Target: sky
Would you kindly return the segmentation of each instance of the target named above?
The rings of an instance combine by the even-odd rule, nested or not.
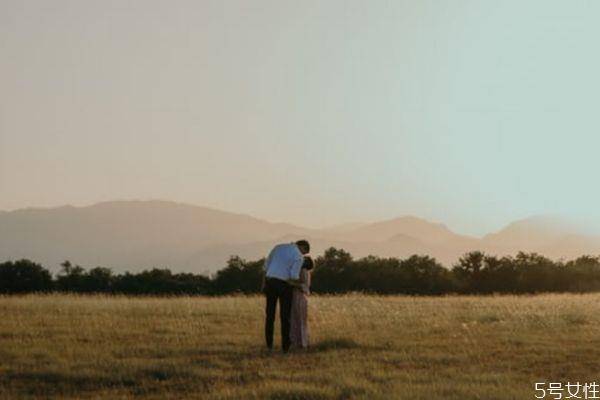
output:
[[[162,0],[43,1],[0,0],[0,209],[78,205],[118,199],[165,199],[218,208],[267,219],[317,227],[413,215],[443,223],[457,232],[476,235],[494,231],[515,220],[539,214],[561,215],[595,226],[600,220],[600,188],[598,181],[600,62],[597,40],[600,35],[600,1],[423,0],[415,1]]]

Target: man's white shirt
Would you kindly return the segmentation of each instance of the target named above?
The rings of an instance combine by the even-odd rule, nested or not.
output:
[[[304,257],[295,243],[289,243],[276,245],[270,253],[265,261],[264,268],[267,278],[275,278],[285,280],[293,279],[295,280],[299,279],[300,271],[304,261]]]

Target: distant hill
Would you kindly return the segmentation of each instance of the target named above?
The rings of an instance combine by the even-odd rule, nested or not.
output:
[[[217,265],[201,260],[192,267],[184,262],[204,248],[221,244],[238,245],[259,240],[272,241],[287,234],[305,235],[308,230],[293,225],[272,223],[244,215],[225,212],[203,207],[160,201],[119,201],[103,203],[87,207],[64,207],[49,209],[26,209],[0,214],[0,259],[27,257],[55,269],[65,259],[87,266],[109,266],[117,270],[137,270],[150,267],[168,266],[174,269],[186,269],[196,271],[213,271],[222,267],[223,261]]]
[[[500,231],[484,236],[481,241],[481,248],[491,253],[500,255],[513,254],[519,250],[540,253],[552,258],[573,258],[583,254],[600,255],[600,238],[579,233],[574,225],[565,220],[552,216],[535,216],[513,222]]]
[[[213,272],[223,267],[230,255],[236,254],[249,259],[257,259],[264,256],[274,244],[304,238],[311,241],[314,254],[320,254],[327,248],[332,246],[346,249],[357,258],[371,254],[386,257],[405,257],[415,254],[432,255],[448,267],[467,251],[479,249],[496,254],[514,254],[517,250],[536,251],[553,258],[577,256],[583,254],[600,254],[600,242],[597,238],[578,234],[569,226],[547,217],[537,217],[515,222],[500,231],[487,235],[482,239],[461,235],[451,231],[444,225],[409,216],[373,223],[349,224],[327,229],[317,230],[284,223],[274,223],[249,216],[202,207],[165,201],[114,201],[83,207],[65,207],[42,209],[25,209],[9,212],[0,212],[0,260],[30,258],[57,272],[61,262],[67,259],[86,267],[105,266],[113,268],[116,272],[133,271],[154,267],[168,267],[175,271]]]

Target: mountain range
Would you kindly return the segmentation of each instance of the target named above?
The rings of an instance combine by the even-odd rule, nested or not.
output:
[[[581,234],[569,226],[552,217],[534,217],[514,222],[499,231],[480,238],[461,235],[450,230],[445,225],[410,216],[372,223],[349,224],[327,229],[312,229],[285,223],[274,223],[246,215],[227,212],[209,208],[166,201],[111,201],[85,207],[31,208],[12,211],[0,211],[0,260],[27,258],[40,263],[54,271],[58,271],[60,263],[67,260],[85,267],[103,266],[112,268],[115,272],[134,271],[155,267],[167,267],[175,271],[186,271],[198,273],[212,273],[224,266],[232,254],[251,260],[265,256],[274,244],[304,238],[311,242],[312,254],[318,255],[331,246],[348,250],[355,258],[371,254],[384,257],[405,257],[415,254],[430,255],[449,267],[468,251],[479,250],[498,255],[513,255],[519,250],[537,252],[552,258],[572,258],[585,254],[600,255],[600,238]]]

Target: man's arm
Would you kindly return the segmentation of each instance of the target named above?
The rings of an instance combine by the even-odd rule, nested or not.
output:
[[[297,258],[295,258],[291,267],[290,272],[290,279],[293,280],[299,280],[300,276],[300,272],[304,262],[304,256],[300,254]]]
[[[263,271],[262,275],[261,284],[260,292],[265,292],[266,286],[266,273]]]
[[[266,276],[269,266],[273,251],[272,249],[271,251],[266,258],[264,263],[263,266],[263,270],[261,282],[261,292],[264,292],[266,288]]]
[[[268,269],[272,253],[272,250],[265,259],[263,266],[263,271],[266,273]]]

